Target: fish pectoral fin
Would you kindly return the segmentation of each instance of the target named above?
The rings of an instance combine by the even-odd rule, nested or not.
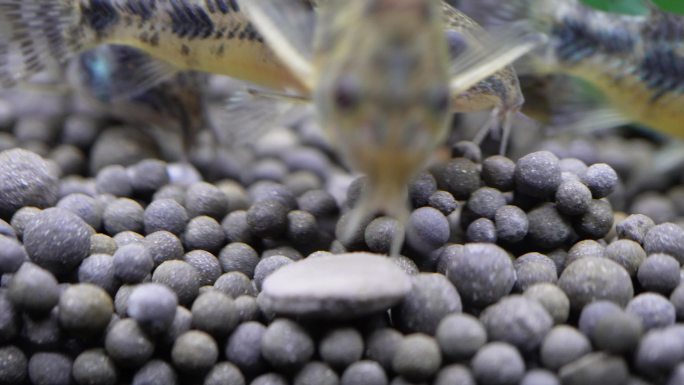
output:
[[[508,27],[503,30],[496,31],[489,36],[483,37],[477,39],[469,38],[472,44],[468,44],[465,50],[452,61],[451,72],[450,90],[452,95],[458,95],[466,91],[474,85],[492,75],[496,72],[513,63],[517,59],[533,50],[545,42],[546,36],[522,28],[514,27]]]
[[[214,113],[211,125],[215,139],[222,145],[233,148],[255,142],[266,133],[276,127],[286,125],[313,114],[307,97],[293,94],[279,93],[267,90],[249,88],[235,92],[229,99],[224,106]]]
[[[80,61],[82,69],[90,73],[91,80],[96,79],[92,84],[84,84],[87,88],[98,87],[105,87],[106,89],[94,89],[90,90],[106,94],[108,101],[117,101],[126,100],[141,94],[155,86],[169,80],[179,73],[179,69],[164,61],[155,58],[135,48],[117,45],[110,45],[96,48],[81,55]]]
[[[265,40],[281,61],[296,75],[299,80],[311,90],[312,89],[313,67],[312,61],[313,55],[313,40],[315,25],[315,14],[312,9],[308,9],[298,0],[243,0],[239,2],[240,6]]]

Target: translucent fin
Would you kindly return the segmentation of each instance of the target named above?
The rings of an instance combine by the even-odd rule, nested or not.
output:
[[[77,27],[79,22],[78,8],[74,1],[62,0],[0,0],[0,87],[10,87],[23,80],[49,67],[64,64],[68,58],[72,57],[86,42],[78,40],[81,35],[68,32]]]
[[[452,63],[450,88],[452,95],[457,95],[466,91],[471,87],[503,68],[511,64],[517,59],[533,50],[545,42],[546,38],[542,35],[530,32],[520,28],[511,28],[486,38],[482,42],[482,47],[469,48]]]
[[[551,125],[546,129],[551,132],[568,132],[580,135],[585,135],[596,134],[606,130],[615,128],[633,122],[624,115],[624,114],[610,107],[606,106],[604,107],[599,107],[589,110],[580,111],[553,116]]]
[[[225,106],[214,114],[212,128],[216,140],[223,145],[229,147],[241,146],[246,144],[253,143],[270,130],[276,127],[285,125],[313,113],[309,99],[298,95],[282,94],[264,90],[246,89],[237,92],[229,98]]]
[[[315,14],[300,1],[294,0],[242,0],[239,5],[249,17],[250,21],[254,24],[276,55],[282,60],[309,90],[313,89],[312,83],[313,73],[312,61],[313,39],[315,24]]]
[[[178,73],[177,69],[170,64],[154,58],[135,48],[117,45],[106,45],[83,53],[79,59],[79,64],[81,69],[80,84],[89,90],[91,94],[106,102],[128,99],[141,94],[153,87],[172,78]]]

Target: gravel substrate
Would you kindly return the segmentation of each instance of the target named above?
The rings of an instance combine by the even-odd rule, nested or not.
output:
[[[309,124],[271,132],[251,149],[215,149],[209,136],[201,134],[186,163],[161,157],[162,149],[139,127],[118,124],[78,103],[47,93],[16,91],[0,101],[0,385],[47,384],[368,385],[431,384],[439,385],[684,384],[684,228],[684,189],[673,180],[663,181],[656,192],[624,191],[635,153],[620,158],[585,141],[547,141],[516,158],[483,155],[473,143],[461,142],[454,147],[454,157],[440,161],[414,179],[409,187],[412,212],[405,229],[394,219],[381,216],[367,219],[351,238],[337,239],[348,211],[364,187],[364,178],[352,178]],[[406,231],[401,256],[386,257],[394,235]],[[614,139],[625,146],[638,146],[624,139]]]

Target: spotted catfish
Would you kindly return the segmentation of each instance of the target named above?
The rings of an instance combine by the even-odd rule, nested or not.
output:
[[[643,124],[666,134],[684,138],[684,17],[665,12],[652,5],[649,13],[641,15],[623,15],[599,11],[581,4],[579,0],[515,0],[506,2],[505,7],[497,0],[468,0],[468,9],[472,9],[474,16],[486,24],[525,24],[548,35],[548,43],[539,49],[529,60],[526,71],[569,75],[587,82],[602,92],[612,111],[611,120],[604,109],[599,115],[590,114],[591,120],[605,120],[619,123],[631,121]]]

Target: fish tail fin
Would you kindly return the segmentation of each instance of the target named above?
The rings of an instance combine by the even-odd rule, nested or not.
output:
[[[85,34],[83,30],[79,30],[80,20],[80,8],[77,0],[0,0],[0,87],[9,87],[24,79],[57,64],[62,64],[69,58],[79,51]]]

